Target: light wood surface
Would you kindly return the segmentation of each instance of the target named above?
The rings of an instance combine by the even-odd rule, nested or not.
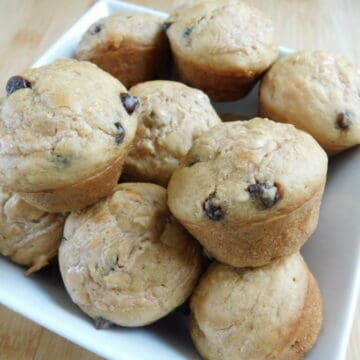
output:
[[[360,0],[247,0],[262,9],[271,17],[279,30],[280,44],[294,48],[325,49],[341,52],[349,57],[360,66],[360,51],[358,22],[360,18]],[[0,21],[1,25],[0,46],[0,83],[4,84],[9,77],[33,63],[94,1],[90,0],[0,0]],[[0,360],[25,360],[29,359],[40,360],[91,360],[99,358],[73,344],[14,313],[0,306]],[[359,301],[348,349],[346,360],[360,360],[360,302]],[[184,2],[184,0],[135,0],[130,2],[167,11],[176,3]],[[0,93],[4,91],[1,85]]]

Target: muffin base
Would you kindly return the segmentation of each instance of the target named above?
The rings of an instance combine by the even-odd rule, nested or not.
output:
[[[185,58],[175,51],[173,50],[175,64],[181,81],[191,86],[202,90],[214,101],[235,101],[246,96],[251,90],[260,76],[262,72],[249,70],[250,71],[234,72],[221,72],[209,68],[205,68]]]
[[[107,196],[112,193],[113,188],[117,183],[120,176],[123,164],[126,156],[121,156],[98,173],[82,181],[66,186],[50,190],[37,192],[17,192],[23,199],[31,205],[47,212],[65,212],[78,210],[95,203],[102,198]]]
[[[98,55],[89,57],[80,55],[78,58],[81,60],[86,60],[92,62],[118,79],[128,88],[138,83],[156,79],[166,78],[170,76],[171,68],[170,50],[167,48],[163,49],[154,47],[136,46],[123,46],[117,49],[100,50]]]
[[[265,265],[279,257],[290,255],[298,251],[301,247],[309,238],[317,226],[324,185],[314,193],[312,197],[299,207],[287,213],[262,221],[245,223],[241,221],[237,221],[229,223],[214,223],[210,226],[208,221],[197,224],[180,220],[183,224],[192,234],[209,252],[215,259],[225,264],[231,265],[235,267],[256,267]]]

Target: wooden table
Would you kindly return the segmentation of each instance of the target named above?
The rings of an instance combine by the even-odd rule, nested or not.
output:
[[[340,52],[348,56],[360,66],[360,54],[358,22],[360,18],[360,0],[248,0],[262,9],[272,17],[278,29],[282,45],[298,49],[304,48],[315,49],[321,48]],[[31,64],[95,1],[91,0],[0,0],[0,21],[1,25],[0,46],[0,83],[4,84],[9,77]],[[91,360],[99,358],[73,344],[14,313],[0,306],[0,360],[25,360],[29,359],[58,360]],[[360,300],[359,302],[348,349],[347,360],[360,360]],[[131,2],[167,11],[175,4],[185,0],[136,0]]]

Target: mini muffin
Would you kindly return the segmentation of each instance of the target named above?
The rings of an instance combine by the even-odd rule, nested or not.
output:
[[[192,145],[193,141],[210,128],[221,123],[206,94],[199,90],[191,88],[181,83],[170,81],[153,81],[137,85],[130,89],[130,93],[139,98],[142,104],[139,115],[139,123],[133,146],[125,162],[124,172],[129,178],[142,181],[153,182],[166,186],[174,170],[181,164]]]
[[[251,89],[261,74],[274,62],[278,55],[278,46],[275,37],[272,22],[257,9],[238,0],[227,0],[223,1],[212,0],[197,2],[191,6],[187,6],[175,11],[165,23],[168,28],[167,33],[180,77],[182,81],[202,90],[208,94],[213,101],[233,101],[245,96]]]
[[[83,36],[77,48],[76,57],[80,60],[86,60],[94,63],[117,78],[127,87],[132,86],[140,82],[166,77],[170,75],[171,55],[167,38],[162,26],[163,19],[152,14],[144,13],[117,13],[99,20],[91,26]]]
[[[28,204],[17,195],[9,192],[0,187],[0,254],[10,258],[13,262],[30,268],[26,272],[27,275],[37,271],[48,264],[49,260],[56,256],[63,234],[65,218],[64,214],[50,214],[36,208]]]
[[[82,208],[97,201],[111,193],[119,177],[123,163],[135,134],[137,125],[137,115],[133,113],[139,100],[131,97],[119,81],[92,64],[69,59],[60,59],[49,65],[24,71],[20,76],[11,77],[6,86],[7,96],[0,101],[0,183],[13,192],[18,192],[26,201],[42,210],[52,212],[63,212]]]
[[[169,183],[168,192],[168,204],[173,214],[202,244],[214,258],[221,262],[238,267],[252,267],[265,265],[275,258],[296,253],[314,231],[317,225],[321,201],[326,180],[327,166],[327,155],[311,136],[288,124],[280,124],[266,119],[256,118],[248,121],[239,121],[224,123],[214,127],[197,139],[188,154],[185,166],[175,171]]]
[[[302,51],[282,58],[278,60],[265,76],[260,86],[260,112],[262,116],[269,117],[277,121],[290,123],[312,135],[330,155],[334,154],[360,143],[360,69],[355,67],[349,60],[342,56],[321,51]]]
[[[123,183],[114,188],[114,194],[93,206],[71,214],[66,221],[63,240],[59,253],[60,270],[67,290],[73,301],[100,326],[110,322],[124,326],[139,326],[151,323],[166,315],[184,302],[190,296],[200,274],[201,268],[201,249],[185,230],[171,215],[166,205],[166,190],[158,185],[142,183]]]
[[[192,320],[191,325],[191,334],[196,347],[202,356],[208,360],[263,360],[267,359],[286,360],[300,360],[313,346],[321,329],[322,319],[322,299],[317,283],[300,254],[296,254],[277,260],[266,266],[254,269],[238,269],[217,263],[213,263],[202,278],[191,299]]]

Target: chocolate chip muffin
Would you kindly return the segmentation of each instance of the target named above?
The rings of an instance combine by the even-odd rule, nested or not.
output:
[[[322,51],[301,51],[285,57],[276,62],[263,79],[260,89],[260,112],[262,116],[269,117],[277,121],[294,124],[298,128],[310,133],[330,155],[334,154],[360,143],[360,69],[355,67],[349,60],[342,56]]]
[[[196,237],[215,259],[221,262],[238,267],[251,267],[264,265],[276,258],[297,252],[314,231],[317,225],[320,205],[326,180],[327,166],[327,155],[311,136],[289,124],[280,124],[266,119],[256,118],[248,121],[239,121],[224,123],[214,127],[197,139],[188,154],[186,160],[186,165],[175,171],[169,183],[168,192],[168,203],[171,211],[182,224]]]
[[[195,344],[201,355],[208,360],[261,360],[266,359],[289,360],[300,360],[312,348],[319,334],[322,322],[322,303],[320,291],[316,282],[300,254],[296,253],[261,268],[251,269],[238,269],[217,263],[213,263],[202,278],[191,299],[192,320],[191,325],[191,334]]]
[[[130,93],[140,99],[141,105],[139,116],[139,123],[133,146],[125,162],[124,173],[132,179],[157,183],[161,185],[166,186],[174,170],[181,164],[195,139],[213,126],[221,123],[206,94],[201,91],[173,81],[152,81],[137,85],[130,89]]]
[[[261,74],[274,62],[278,55],[278,47],[271,21],[257,9],[238,0],[227,0],[223,1],[212,0],[197,2],[190,6],[186,6],[174,12],[166,21],[167,33],[181,81],[200,89],[207,93],[213,101],[233,101],[245,96],[251,89]]]
[[[52,212],[62,212],[82,208],[97,201],[111,192],[119,177],[123,163],[135,134],[137,125],[137,114],[134,114],[139,100],[128,94],[120,82],[93,64],[70,59],[60,59],[49,65],[24,71],[21,75],[10,78],[6,86],[7,96],[0,100],[0,183],[12,191],[20,194],[26,201],[42,210]]]
[[[133,86],[138,83],[159,78],[163,78],[170,75],[171,56],[168,41],[164,31],[162,27],[163,19],[155,15],[146,13],[117,13],[100,20],[93,24],[86,32],[83,36],[77,48],[76,57],[80,60],[86,60],[94,63],[117,78],[127,87]]]
[[[125,183],[117,186],[112,195],[92,207],[72,213],[65,223],[64,238],[59,251],[59,261],[61,273],[68,292],[74,302],[101,327],[109,322],[124,326],[142,326],[153,322],[164,316],[183,303],[192,292],[201,270],[201,249],[181,225],[172,217],[166,205],[166,190],[158,185],[142,183]]]
[[[20,198],[19,195],[9,192],[0,187],[0,254],[10,258],[13,262],[30,268],[25,272],[28,275],[46,266],[51,259],[56,256],[63,234],[65,215],[61,214],[49,214],[30,205]]]

